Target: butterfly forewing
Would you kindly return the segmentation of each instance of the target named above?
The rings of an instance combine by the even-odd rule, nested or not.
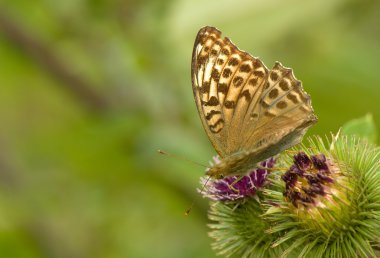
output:
[[[237,151],[239,146],[235,138],[234,132],[236,127],[243,122],[242,115],[248,108],[253,99],[257,98],[257,92],[260,91],[260,85],[263,84],[267,70],[260,60],[254,58],[247,53],[239,50],[228,38],[221,38],[221,32],[213,27],[203,27],[198,34],[194,46],[192,62],[192,74],[193,90],[199,113],[204,127],[213,145],[220,156],[223,157]]]
[[[192,61],[192,82],[194,95],[199,113],[205,130],[215,149],[222,158],[222,162],[218,166],[218,174],[225,175],[236,173],[240,174],[247,169],[255,167],[256,163],[298,143],[306,131],[316,120],[311,104],[310,98],[304,91],[300,82],[295,78],[291,69],[283,67],[280,63],[276,63],[270,72],[261,61],[246,52],[240,50],[227,38],[222,38],[220,31],[212,27],[204,27],[199,31],[194,45]]]

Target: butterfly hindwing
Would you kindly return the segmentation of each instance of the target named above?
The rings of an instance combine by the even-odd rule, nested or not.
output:
[[[250,113],[246,117],[244,126],[241,133],[245,139],[244,148],[253,149],[259,148],[262,144],[266,146],[276,144],[280,139],[298,128],[307,128],[316,122],[316,118],[313,109],[312,110],[310,96],[303,90],[301,82],[295,78],[291,69],[283,67],[279,62],[278,61],[270,72],[267,80],[263,87],[262,93],[258,102]]]

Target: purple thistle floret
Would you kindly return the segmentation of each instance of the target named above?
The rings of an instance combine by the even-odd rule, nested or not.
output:
[[[303,152],[300,152],[294,156],[294,159],[295,163],[300,170],[305,170],[310,169],[312,164],[312,160]]]
[[[222,179],[214,180],[207,182],[208,178],[203,176],[201,179],[201,183],[202,187],[206,182],[206,188],[202,191],[198,189],[198,190],[203,196],[213,200],[222,201],[232,201],[245,198],[254,196],[257,189],[262,187],[266,181],[267,175],[269,174],[269,170],[260,168],[261,169],[255,169],[239,180],[235,181],[240,177],[238,176],[234,176],[226,177]],[[276,162],[275,158],[270,158],[260,163],[260,166],[264,168],[273,168]],[[214,163],[219,163],[220,161],[218,157],[214,157]]]
[[[310,158],[305,152],[300,152],[294,156],[294,163],[286,173],[281,177],[286,185],[284,195],[288,200],[292,202],[294,206],[298,207],[299,203],[305,206],[315,203],[317,197],[325,196],[328,185],[334,182],[333,173],[329,167],[329,161],[324,154],[312,155]]]
[[[329,170],[326,161],[326,157],[322,154],[318,154],[320,155],[315,155],[311,157],[312,161],[313,164],[315,168],[319,170],[324,172],[328,172]]]

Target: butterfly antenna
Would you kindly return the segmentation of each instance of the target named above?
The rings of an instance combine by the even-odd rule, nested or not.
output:
[[[201,195],[204,191],[207,184],[211,178],[211,176],[208,176],[200,191],[200,193]],[[184,212],[185,216],[188,216],[190,213],[194,205],[194,201],[193,200],[190,206],[185,212],[185,214]]]
[[[183,157],[172,154],[162,150],[158,150],[158,153],[164,155],[171,156],[177,159],[186,161],[186,162],[194,164],[205,168],[209,168],[209,167],[200,163],[189,160]],[[185,216],[188,216],[190,213],[194,205],[194,200],[193,200],[190,206],[185,212]],[[209,175],[205,182],[203,186],[200,191],[201,195],[203,193],[207,184],[211,178]]]
[[[164,155],[170,156],[180,160],[183,160],[189,163],[195,164],[196,165],[201,166],[205,168],[209,168],[209,167],[203,164],[187,159],[183,157],[172,154],[162,150],[158,150],[158,153]]]

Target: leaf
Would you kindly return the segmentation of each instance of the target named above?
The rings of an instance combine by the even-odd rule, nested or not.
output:
[[[372,143],[376,143],[377,137],[377,129],[373,119],[372,113],[371,115],[370,113],[361,118],[354,119],[350,121],[349,121],[343,125],[341,132],[346,135],[356,135],[367,140]]]

